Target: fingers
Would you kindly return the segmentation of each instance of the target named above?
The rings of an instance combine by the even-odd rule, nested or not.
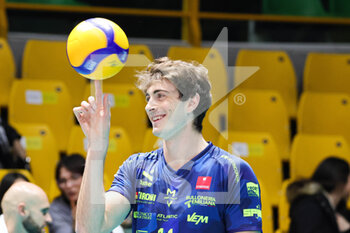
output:
[[[95,85],[95,92],[96,102],[97,106],[101,107],[102,105],[103,99],[102,101],[103,96],[102,89],[102,80],[96,80],[94,81]]]

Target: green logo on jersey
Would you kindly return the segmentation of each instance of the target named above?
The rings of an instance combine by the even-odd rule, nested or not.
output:
[[[256,184],[252,182],[249,182],[245,185],[247,186],[247,190],[248,196],[254,197],[258,197],[260,196],[259,193],[259,188],[258,184]]]
[[[192,215],[188,215],[187,218],[187,222],[192,222],[196,224],[194,225],[198,225],[200,223],[208,223],[208,216],[197,215],[195,211]]]

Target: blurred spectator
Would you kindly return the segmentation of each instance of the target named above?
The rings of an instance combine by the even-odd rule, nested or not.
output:
[[[7,174],[2,178],[0,186],[0,204],[2,200],[4,195],[9,188],[16,182],[21,181],[25,181],[29,182],[28,178],[22,174],[20,173],[13,172]],[[2,209],[0,206],[0,214],[2,214]]]
[[[3,122],[0,117],[0,168],[24,168],[29,169],[28,165],[29,162],[26,156],[26,152],[20,143],[21,136],[19,134],[14,128],[7,124]]]
[[[49,226],[50,230],[50,233],[71,233],[75,232],[75,223],[76,207],[81,184],[84,170],[85,163],[85,159],[81,155],[77,154],[73,154],[62,158],[57,165],[55,175],[57,184],[62,194],[59,197],[55,198],[51,205],[50,209],[50,213],[52,217],[52,222]],[[122,228],[118,227],[112,233],[122,233],[124,232]]]
[[[291,204],[290,211],[291,224],[290,225],[290,233],[327,233],[350,232],[350,223],[338,210],[350,194],[350,173],[349,164],[344,160],[334,157],[330,157],[321,162],[310,179],[297,181],[291,184],[287,190],[287,198]]]
[[[44,228],[51,222],[51,218],[49,212],[49,202],[47,197],[45,193],[41,188],[34,184],[28,182],[20,181],[13,184],[8,190],[5,194],[1,203],[3,211],[3,215],[0,216],[0,233],[8,233],[12,232],[19,233],[34,233],[44,232]]]

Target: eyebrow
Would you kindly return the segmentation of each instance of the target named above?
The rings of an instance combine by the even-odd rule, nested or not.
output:
[[[49,207],[41,209],[41,211],[44,215],[45,214],[49,211]]]
[[[164,92],[168,93],[170,92],[162,89],[157,89],[153,91],[153,94],[157,94],[159,92]],[[151,95],[147,92],[146,95],[147,96]]]

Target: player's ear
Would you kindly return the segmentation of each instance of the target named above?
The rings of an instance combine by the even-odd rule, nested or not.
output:
[[[27,211],[26,207],[27,208],[25,203],[24,202],[20,202],[22,203],[19,203],[17,207],[18,213],[19,215],[24,217],[26,216],[28,211]]]
[[[190,113],[194,111],[197,107],[198,106],[200,101],[200,97],[198,93],[195,94],[195,95],[188,100],[187,108],[187,112]]]

